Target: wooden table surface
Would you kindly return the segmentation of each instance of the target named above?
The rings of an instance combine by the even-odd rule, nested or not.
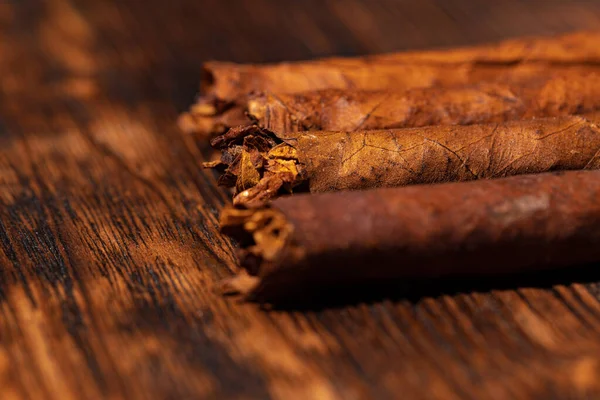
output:
[[[211,174],[201,169],[202,148],[175,128],[176,116],[194,100],[201,63],[209,58],[245,62],[288,60],[336,54],[349,55],[438,46],[473,44],[519,35],[556,33],[600,26],[600,3],[588,1],[384,0],[93,0],[1,0],[0,5],[0,315],[0,395],[2,399],[186,398],[377,399],[559,399],[600,398],[600,275],[593,266],[577,271],[482,285],[453,281],[410,294],[398,287],[303,308],[267,311],[216,294],[217,283],[235,270],[232,244],[217,232],[217,215],[227,198]]]

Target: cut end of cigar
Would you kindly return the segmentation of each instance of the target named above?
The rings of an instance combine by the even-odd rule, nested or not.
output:
[[[248,208],[258,208],[265,204],[270,200],[276,197],[282,190],[286,182],[282,179],[286,176],[272,175],[267,177],[263,177],[256,185],[235,195],[233,199],[233,204],[237,206],[244,206]]]
[[[245,111],[242,105],[234,101],[224,100],[212,94],[199,96],[196,101],[188,110],[179,117],[178,122],[180,129],[186,133],[197,134],[201,134],[209,137],[224,134],[231,126],[244,125],[251,121],[246,115]],[[211,91],[204,91],[207,93]]]
[[[203,168],[207,168],[211,169],[218,168],[224,166],[224,165],[221,160],[212,160],[214,161],[210,161],[204,162],[202,164]]]
[[[222,186],[235,187],[236,191],[233,204],[254,208],[284,192],[290,192],[305,181],[303,167],[299,162],[297,150],[291,145],[285,142],[272,133],[255,125],[231,128],[227,133],[214,138],[211,142],[211,146],[222,150],[221,164],[214,163],[214,167],[221,168],[225,170],[219,181]]]
[[[196,132],[197,131],[197,127],[194,118],[190,113],[186,112],[184,113],[183,113],[178,117],[177,124],[181,131],[182,131],[187,134],[191,134]]]
[[[215,104],[211,102],[200,101],[193,105],[190,109],[190,113],[194,115],[201,116],[207,116],[205,117],[213,116],[217,114],[217,108]]]
[[[233,126],[247,124],[249,120],[238,106],[226,110],[212,115],[203,115],[192,111],[182,114],[178,121],[179,126],[185,133],[200,134],[211,137],[216,137],[224,134]]]
[[[246,297],[250,294],[257,288],[260,283],[260,279],[256,277],[249,275],[245,270],[241,270],[238,274],[231,278],[227,279],[221,283],[220,291],[224,295],[230,296],[241,295]]]
[[[226,132],[227,127],[216,119],[211,117],[197,116],[190,113],[185,113],[180,116],[178,122],[179,127],[185,134],[194,134],[210,137]]]
[[[226,111],[222,109],[225,105],[219,105],[217,100],[201,97],[195,104],[190,107],[189,111],[180,115],[177,122],[179,127],[184,133],[191,134],[199,134],[205,136],[212,136],[224,133],[227,127],[223,124],[221,114]]]
[[[220,102],[234,102],[243,93],[247,93],[250,91],[248,87],[246,66],[233,63],[218,61],[210,61],[203,64],[201,71],[201,79],[200,88],[202,93],[216,99]]]
[[[247,106],[247,113],[250,118],[255,121],[261,121],[265,119],[267,108],[267,93],[253,93],[248,99]]]
[[[220,220],[221,230],[239,241],[240,247],[238,254],[242,266],[250,276],[259,278],[269,271],[270,267],[277,264],[284,256],[290,245],[291,236],[294,230],[293,226],[281,212],[266,206],[255,209],[248,209],[236,207],[228,207],[223,210]],[[229,287],[236,287],[245,283],[241,281],[234,285]]]

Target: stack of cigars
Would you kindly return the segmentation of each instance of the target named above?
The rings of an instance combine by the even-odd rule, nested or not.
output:
[[[219,184],[232,188],[233,204],[221,211],[221,230],[239,241],[240,274],[225,283],[225,291],[244,294],[247,299],[270,303],[323,286],[333,290],[339,285],[421,278],[477,277],[556,269],[600,261],[600,170],[600,108],[600,32],[579,32],[553,37],[530,37],[473,47],[259,65],[210,62],[204,66],[201,96],[179,122],[182,129],[212,144],[220,157],[204,165],[219,173]]]

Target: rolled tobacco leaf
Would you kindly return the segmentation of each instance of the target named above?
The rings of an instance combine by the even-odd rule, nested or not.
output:
[[[320,192],[402,186],[412,184],[460,181],[560,170],[600,169],[600,112],[577,116],[546,118],[464,126],[430,126],[419,128],[349,132],[293,132],[282,135],[253,126],[230,130],[227,134],[214,139],[212,144],[223,150],[222,160],[211,165],[224,171],[218,182],[223,185],[237,188],[233,204],[256,205],[284,193],[295,191]]]
[[[332,89],[294,94],[278,94],[266,93],[250,96],[247,103],[247,122],[253,122],[263,128],[273,131],[289,132],[311,130],[349,131],[394,128],[417,127],[431,125],[463,125],[490,122],[499,122],[536,117],[560,116],[593,111],[600,108],[600,74],[571,74],[567,76],[544,76],[520,83],[496,83],[484,82],[476,84],[445,88],[438,87],[413,89],[406,91],[369,91]],[[233,127],[242,120],[229,121]]]
[[[600,32],[579,32],[560,36],[545,38],[522,38],[481,46],[430,51],[410,52],[351,58],[331,58],[309,61],[258,65],[221,62],[208,62],[203,69],[201,88],[202,95],[188,113],[182,114],[179,125],[186,131],[207,133],[218,132],[227,124],[235,125],[243,116],[246,97],[254,91],[267,91],[280,94],[326,89],[401,90],[419,87],[447,86],[493,80],[517,82],[533,78],[541,74],[558,73],[571,73],[575,71],[597,71],[600,64]]]
[[[527,175],[500,179],[347,192],[292,196],[277,199],[269,205],[253,209],[231,207],[224,210],[221,217],[222,230],[240,242],[239,259],[244,272],[224,285],[227,292],[242,292],[257,301],[271,302],[321,286],[333,289],[339,285],[413,278],[440,278],[456,276],[489,276],[566,267],[600,260],[600,171],[570,171]]]

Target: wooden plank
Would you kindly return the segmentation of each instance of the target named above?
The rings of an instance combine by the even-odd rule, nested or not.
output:
[[[307,309],[267,311],[218,296],[215,286],[235,268],[232,244],[217,232],[217,214],[228,197],[216,185],[214,177],[199,167],[204,158],[198,144],[178,131],[173,121],[195,96],[200,62],[210,58],[244,61],[269,61],[335,54],[358,54],[420,47],[477,43],[515,35],[562,32],[573,28],[595,28],[600,20],[599,2],[530,2],[507,0],[501,2],[357,0],[307,1],[256,0],[154,1],[14,0],[0,3],[0,337],[0,380],[3,398],[265,398],[308,399],[401,398],[453,399],[586,398],[598,396],[600,309],[597,272],[592,267],[577,273],[476,286],[461,282],[409,291],[387,287]]]

